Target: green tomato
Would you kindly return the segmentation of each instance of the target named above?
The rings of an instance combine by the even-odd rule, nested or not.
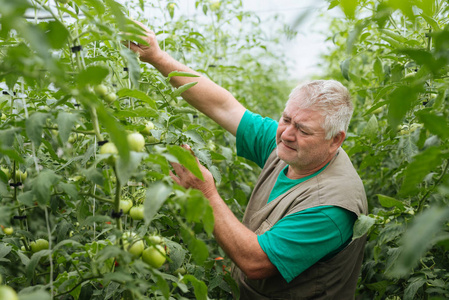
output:
[[[108,142],[106,143],[100,147],[100,154],[118,154],[118,151],[115,145],[111,142]]]
[[[14,231],[15,230],[11,227],[5,227],[4,226],[3,231],[6,235],[12,235]]]
[[[138,152],[140,152],[144,149],[145,145],[145,140],[141,133],[135,132],[128,135],[127,138],[130,150]]]
[[[133,204],[132,200],[128,199],[123,199],[125,200],[120,200],[120,209],[122,209],[123,213],[127,214],[130,210],[132,208]]]
[[[3,174],[4,172],[6,176],[9,180],[11,177],[11,173],[9,169],[10,168],[5,167],[1,167],[1,171],[3,171]]]
[[[128,231],[123,234],[123,243],[125,250],[137,257],[141,256],[145,246],[143,240],[138,237],[135,233],[129,232]]]
[[[153,235],[148,237],[148,240],[151,244],[152,245],[162,244],[163,241],[161,237],[157,235]]]
[[[16,170],[15,175],[16,181],[21,182],[25,181],[25,180],[27,177],[27,171],[23,172],[20,170]]]
[[[152,123],[154,122],[148,121],[147,123],[146,121],[145,128],[140,132],[145,135],[149,135],[151,134],[151,130],[155,128],[154,124]]]
[[[103,85],[104,84],[100,84],[94,87],[94,89],[95,93],[99,96],[101,97],[105,97],[108,93],[108,89],[107,86]]]
[[[155,246],[151,246],[145,249],[142,254],[142,260],[151,266],[155,268],[159,268],[165,263],[166,259],[166,253],[164,247],[161,245],[157,245]]]
[[[175,276],[176,275],[185,275],[186,273],[186,269],[183,267],[181,267],[177,269],[174,271]]]
[[[112,93],[109,93],[102,98],[107,102],[110,103],[114,102],[117,98],[117,95],[115,93],[111,92]]]
[[[31,251],[34,253],[38,252],[42,250],[48,249],[49,247],[49,243],[47,240],[43,239],[39,239],[30,243]]]
[[[144,250],[144,244],[143,240],[139,240],[139,241],[134,242],[131,246],[127,247],[126,250],[135,256],[140,257]]]
[[[144,209],[143,205],[137,205],[132,207],[129,212],[130,215],[133,220],[143,220],[144,218]]]
[[[113,143],[109,142],[100,147],[100,149],[99,153],[102,154],[109,154],[109,156],[106,160],[106,163],[110,165],[114,165],[116,160],[115,154],[116,156],[118,153],[118,151],[116,147]]]
[[[15,290],[9,286],[3,285],[1,286],[0,287],[0,299],[3,300],[19,300],[18,296]]]

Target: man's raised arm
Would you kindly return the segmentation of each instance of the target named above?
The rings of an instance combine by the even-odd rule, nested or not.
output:
[[[147,42],[150,46],[129,42],[129,48],[138,54],[141,61],[149,63],[155,67],[162,75],[167,76],[170,72],[176,71],[193,73],[201,77],[186,77],[176,76],[172,77],[170,82],[175,88],[191,82],[199,82],[197,84],[180,95],[190,104],[209,117],[232,134],[236,135],[237,129],[241,119],[245,111],[245,107],[236,100],[229,91],[219,86],[212,81],[177,61],[159,47],[155,34],[140,22],[134,21],[144,29],[146,35],[141,38]]]

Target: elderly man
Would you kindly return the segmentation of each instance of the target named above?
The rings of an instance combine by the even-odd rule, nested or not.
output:
[[[241,299],[353,299],[364,250],[365,239],[352,240],[352,226],[359,215],[367,213],[367,203],[363,185],[344,150],[340,147],[344,140],[353,109],[348,90],[336,81],[313,81],[297,87],[292,91],[279,122],[262,117],[247,110],[226,90],[220,87],[201,74],[198,78],[172,77],[171,82],[175,87],[197,80],[197,85],[182,94],[183,98],[236,137],[238,154],[255,162],[263,169],[250,199],[242,223],[238,220],[220,197],[211,174],[206,168],[200,165],[205,181],[199,180],[179,164],[173,164],[174,171],[171,175],[175,182],[187,188],[199,189],[210,202],[215,216],[214,235],[219,244],[234,263],[233,276],[239,285]],[[174,71],[195,72],[177,61],[160,49],[154,33],[139,22],[145,32],[144,39],[149,45],[129,43],[130,49],[137,53],[142,61],[150,63],[165,76]]]

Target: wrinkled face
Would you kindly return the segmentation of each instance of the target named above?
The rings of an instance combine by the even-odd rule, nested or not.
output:
[[[322,167],[333,157],[337,148],[333,139],[325,140],[325,131],[321,126],[324,121],[324,117],[318,112],[308,108],[304,109],[298,108],[297,102],[293,101],[289,101],[280,119],[276,135],[277,151],[278,157],[291,166],[296,173],[307,173],[307,171],[313,171]]]

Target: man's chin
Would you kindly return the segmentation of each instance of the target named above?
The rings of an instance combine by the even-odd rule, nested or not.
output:
[[[279,147],[276,148],[276,153],[279,158],[280,159],[285,162],[285,163],[290,164],[291,160],[292,162],[292,157],[288,155],[285,154],[283,150],[279,151]]]

